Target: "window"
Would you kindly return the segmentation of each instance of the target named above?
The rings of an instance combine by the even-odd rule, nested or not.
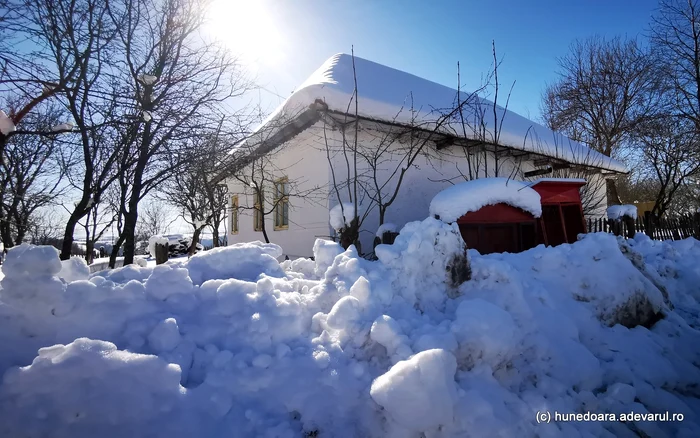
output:
[[[262,231],[264,218],[263,212],[264,204],[264,193],[262,189],[258,190],[260,191],[255,191],[254,218],[253,219],[254,231]]]
[[[231,229],[230,230],[232,234],[238,234],[238,211],[239,205],[238,196],[234,195],[231,199],[231,206],[230,221],[230,225]]]
[[[286,176],[277,180],[274,185],[275,218],[274,225],[275,230],[281,230],[288,229],[289,222],[288,213],[289,208],[288,189],[288,180]]]

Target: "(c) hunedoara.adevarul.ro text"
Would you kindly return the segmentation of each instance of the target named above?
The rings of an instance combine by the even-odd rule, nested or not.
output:
[[[684,415],[681,413],[673,413],[666,411],[662,413],[647,413],[631,412],[618,414],[614,413],[595,413],[591,412],[579,413],[562,413],[555,411],[553,413],[549,411],[538,411],[536,414],[537,423],[564,422],[587,422],[591,421],[598,422],[614,422],[618,421],[623,422],[645,421],[656,422],[680,422],[684,420]]]

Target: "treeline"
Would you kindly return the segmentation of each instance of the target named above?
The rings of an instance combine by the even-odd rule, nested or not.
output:
[[[559,76],[555,82],[548,85],[543,96],[542,111],[544,119],[551,128],[561,131],[573,139],[584,142],[606,155],[626,161],[631,174],[607,180],[608,203],[654,202],[652,213],[655,217],[696,213],[700,206],[700,2],[696,0],[661,0],[643,36],[637,39],[592,37],[573,43],[569,54],[559,59]]]
[[[88,255],[105,231],[116,229],[112,265],[119,250],[123,251],[125,264],[132,263],[141,222],[139,207],[148,196],[169,200],[198,235],[206,226],[218,231],[226,203],[226,195],[210,174],[215,162],[242,136],[249,121],[246,106],[235,101],[252,88],[238,60],[217,42],[209,40],[203,30],[207,0],[0,0],[0,106],[4,111],[0,115],[0,236],[6,248],[47,234],[61,242],[61,259],[68,259],[75,250],[74,235],[86,236]],[[55,210],[64,210],[60,221]],[[195,209],[189,203],[196,198]]]

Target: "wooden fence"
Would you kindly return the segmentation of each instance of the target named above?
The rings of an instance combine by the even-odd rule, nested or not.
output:
[[[694,237],[700,240],[700,212],[694,215],[690,215],[659,219],[648,213],[644,216],[638,217],[634,222],[634,228],[635,232],[641,232],[656,240],[681,240],[690,237]],[[600,232],[613,233],[624,236],[628,236],[630,231],[627,223],[623,221],[616,224],[604,217],[595,219],[588,219],[587,224],[587,232],[591,233],[596,232]]]

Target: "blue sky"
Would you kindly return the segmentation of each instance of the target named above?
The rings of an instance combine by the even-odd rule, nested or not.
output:
[[[273,107],[289,94],[327,58],[338,52],[349,52],[353,44],[357,55],[452,87],[456,86],[456,63],[460,60],[463,83],[467,89],[479,87],[482,74],[488,71],[491,63],[491,39],[495,40],[499,56],[504,58],[499,73],[506,87],[516,80],[510,108],[533,119],[538,119],[540,97],[546,83],[555,79],[557,57],[565,55],[572,41],[592,35],[636,37],[645,34],[657,0],[497,0],[493,1],[423,0],[216,0],[226,3],[225,9],[218,13],[228,32],[227,40],[231,48],[255,58],[257,78],[267,91],[261,91],[263,105]],[[238,14],[245,15],[243,27],[236,25]]]

